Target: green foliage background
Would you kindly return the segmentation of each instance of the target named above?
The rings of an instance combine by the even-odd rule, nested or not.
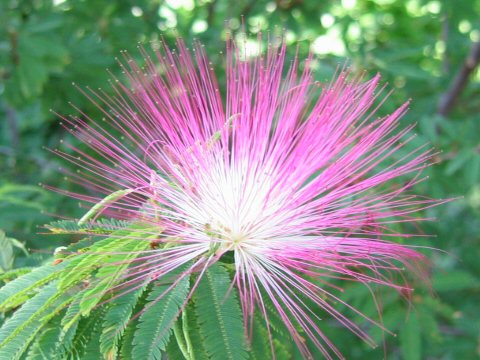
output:
[[[436,198],[459,197],[455,201],[425,212],[425,217],[435,217],[436,221],[422,224],[416,231],[437,236],[413,240],[418,244],[443,250],[435,251],[425,250],[433,265],[433,294],[421,288],[412,297],[412,308],[396,294],[386,291],[383,302],[385,324],[397,337],[370,330],[380,345],[384,340],[388,359],[475,359],[480,357],[480,130],[480,73],[473,72],[451,111],[442,116],[438,110],[439,103],[465,62],[474,43],[480,41],[480,0],[345,0],[341,1],[297,0],[256,1],[252,0],[168,0],[119,1],[69,0],[2,0],[0,4],[0,227],[0,271],[39,264],[50,256],[52,250],[66,242],[65,238],[42,235],[41,225],[52,220],[51,213],[77,217],[83,213],[75,201],[45,190],[36,185],[41,182],[67,189],[74,186],[62,180],[58,167],[69,167],[42,147],[55,148],[66,134],[49,108],[64,114],[72,113],[69,100],[86,112],[95,114],[96,110],[71,86],[72,81],[93,87],[107,87],[107,68],[119,74],[115,59],[121,49],[127,49],[135,57],[137,44],[158,40],[162,34],[171,45],[177,33],[190,42],[196,37],[204,43],[213,63],[220,63],[226,23],[233,29],[240,27],[242,14],[250,32],[266,31],[281,32],[284,28],[292,53],[298,43],[301,56],[305,56],[310,48],[317,53],[317,80],[327,80],[346,58],[354,70],[365,69],[369,75],[379,72],[395,91],[382,110],[387,112],[412,97],[411,110],[403,120],[404,124],[417,123],[418,136],[413,145],[428,142],[441,151],[436,158],[438,164],[428,170],[429,181],[418,186],[416,192]],[[373,351],[341,327],[332,326],[326,331],[348,359],[380,359],[385,355],[381,346]],[[375,316],[375,309],[367,290],[352,284],[346,284],[344,298],[368,315]],[[32,252],[27,257],[20,243],[12,239],[20,239]]]

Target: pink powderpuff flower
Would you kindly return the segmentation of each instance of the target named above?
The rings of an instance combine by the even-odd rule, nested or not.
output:
[[[267,50],[249,57],[244,41],[227,40],[225,59],[226,88],[221,89],[202,45],[195,43],[191,50],[178,38],[176,50],[171,50],[165,45],[157,46],[151,54],[141,48],[145,63],[141,66],[124,51],[119,62],[127,81],[121,81],[112,75],[114,97],[101,90],[81,90],[103,113],[103,121],[95,121],[78,109],[80,116],[64,119],[63,125],[91,149],[86,152],[72,145],[68,152],[55,151],[82,169],[71,177],[90,190],[88,195],[67,193],[90,204],[102,203],[101,213],[110,217],[147,223],[158,229],[156,244],[169,243],[175,246],[157,246],[137,259],[119,288],[140,284],[146,279],[159,279],[180,268],[184,269],[180,279],[195,270],[199,274],[190,296],[207,268],[228,253],[233,255],[235,271],[231,286],[239,293],[246,333],[250,333],[254,312],[260,312],[269,324],[265,301],[268,296],[304,356],[309,358],[310,352],[299,332],[300,327],[326,358],[343,357],[319,327],[319,316],[308,307],[307,302],[316,304],[345,327],[372,345],[373,341],[365,331],[335,308],[334,303],[341,303],[366,318],[335,295],[336,279],[359,282],[367,285],[380,284],[405,292],[411,289],[401,274],[405,268],[425,276],[425,258],[410,247],[394,243],[391,239],[413,235],[395,233],[390,224],[417,222],[416,212],[439,202],[411,194],[407,191],[422,179],[420,174],[432,157],[432,150],[424,147],[406,151],[413,125],[402,128],[399,120],[407,110],[408,102],[387,116],[373,118],[382,101],[378,75],[366,81],[341,70],[330,83],[315,82],[311,56],[301,63],[296,56],[287,66],[285,41],[276,46],[268,43]]]

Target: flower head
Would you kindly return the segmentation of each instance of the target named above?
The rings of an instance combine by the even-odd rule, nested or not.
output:
[[[113,80],[112,84],[115,95],[111,96],[101,90],[81,90],[104,114],[104,121],[90,119],[86,114],[72,119],[64,118],[64,125],[94,151],[95,156],[70,145],[75,152],[57,152],[82,168],[73,178],[100,195],[72,194],[80,199],[95,205],[80,222],[93,224],[100,215],[146,224],[155,240],[154,245],[134,260],[119,289],[151,279],[160,279],[181,268],[179,279],[187,273],[199,273],[193,292],[205,270],[214,263],[233,255],[232,288],[238,291],[247,334],[256,311],[262,314],[268,324],[267,301],[272,304],[304,355],[310,355],[304,340],[305,334],[328,359],[341,354],[322,332],[320,316],[306,304],[313,303],[363,339],[372,343],[367,333],[335,308],[332,301],[343,302],[335,295],[336,279],[384,285],[401,290],[409,288],[405,282],[396,283],[394,274],[406,268],[422,272],[423,256],[406,246],[394,243],[392,239],[411,236],[393,231],[389,224],[417,221],[414,214],[419,209],[435,202],[406,192],[410,187],[421,180],[419,174],[431,157],[431,150],[423,148],[405,151],[412,125],[402,129],[399,120],[407,109],[407,103],[385,117],[374,117],[380,99],[379,76],[366,80],[341,70],[329,84],[316,81],[309,58],[300,63],[296,57],[287,64],[285,42],[277,46],[269,44],[267,50],[254,57],[245,56],[243,42],[228,41],[225,56],[226,88],[220,87],[202,46],[196,43],[190,51],[179,38],[176,51],[163,46],[151,55],[141,48],[145,61],[142,67],[125,53],[120,64],[128,81]]]

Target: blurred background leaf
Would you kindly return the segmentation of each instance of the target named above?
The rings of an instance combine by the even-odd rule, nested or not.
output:
[[[69,106],[69,101],[94,118],[101,118],[99,111],[72,86],[74,82],[94,88],[102,87],[109,93],[107,67],[118,77],[122,74],[114,59],[123,48],[138,59],[137,44],[158,41],[162,36],[171,46],[178,34],[190,43],[196,37],[203,42],[222,82],[222,41],[225,37],[225,26],[238,31],[243,18],[253,39],[259,31],[279,34],[284,30],[292,58],[297,45],[301,58],[311,51],[317,56],[314,65],[318,81],[329,80],[338,65],[347,61],[354,71],[366,71],[369,76],[381,71],[385,83],[395,90],[381,110],[384,114],[412,97],[411,109],[402,123],[417,123],[417,136],[410,148],[428,142],[438,150],[435,166],[424,172],[431,179],[418,185],[414,191],[429,197],[458,199],[440,207],[426,210],[423,215],[436,221],[419,223],[417,228],[403,230],[428,235],[408,241],[424,247],[423,251],[432,259],[433,292],[418,288],[411,297],[413,309],[397,293],[383,293],[381,306],[384,326],[400,336],[395,337],[374,328],[370,331],[380,345],[385,344],[388,359],[478,359],[480,346],[480,160],[480,75],[478,70],[470,71],[460,91],[449,92],[480,39],[480,0],[139,0],[96,1],[92,0],[2,0],[0,4],[0,192],[0,226],[9,238],[22,239],[32,251],[29,256],[2,237],[2,267],[22,267],[36,265],[50,255],[53,249],[71,240],[59,236],[44,236],[41,226],[52,220],[52,215],[78,217],[84,212],[75,201],[42,189],[37,184],[41,182],[66,190],[74,190],[76,185],[64,180],[74,168],[42,148],[54,148],[68,135],[50,109],[62,114],[77,113]],[[382,347],[371,349],[332,321],[323,326],[348,359],[381,359],[384,355]],[[343,284],[345,292],[343,296],[368,315],[379,318],[369,290],[354,284]],[[444,111],[441,105],[449,96],[454,104]]]

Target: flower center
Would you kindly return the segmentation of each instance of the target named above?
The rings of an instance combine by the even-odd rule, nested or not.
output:
[[[222,252],[233,251],[237,250],[241,247],[243,242],[247,240],[249,236],[242,232],[233,231],[229,228],[221,225],[213,226],[209,224],[205,224],[205,232],[211,239],[210,249],[216,252]]]
[[[230,239],[230,243],[232,247],[232,250],[236,250],[240,245],[241,247],[241,243],[247,239],[247,237],[245,235],[241,234],[234,234],[236,235],[232,235]]]

